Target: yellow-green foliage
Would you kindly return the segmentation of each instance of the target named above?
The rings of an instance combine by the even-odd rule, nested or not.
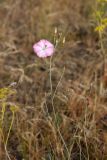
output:
[[[16,93],[15,90],[14,90],[9,87],[4,87],[6,88],[1,88],[0,91],[0,98],[1,104],[0,102],[1,109],[0,116],[0,120],[1,124],[0,125],[2,129],[2,127],[3,121],[5,117],[4,118],[5,114],[6,110],[7,110],[6,105],[7,107],[7,98],[11,95]],[[15,112],[19,109],[18,108],[15,104],[11,103],[13,104],[9,104],[9,109],[12,111],[10,112]]]
[[[96,0],[100,3],[105,2],[107,2],[107,0]]]
[[[95,31],[97,31],[103,33],[105,30],[107,26],[107,21],[106,12],[107,4],[107,0],[97,0],[97,4],[96,8],[97,6],[95,14],[97,22],[97,27],[96,25]]]
[[[107,18],[103,18],[105,19],[101,19],[99,24],[95,29],[95,31],[103,32],[106,28],[107,26]]]
[[[5,149],[6,150],[7,150],[6,147],[7,149],[7,144],[9,139],[10,133],[13,125],[15,112],[20,108],[14,104],[9,104],[9,108],[12,113],[11,121],[9,122],[8,131],[5,138],[4,133],[5,133],[4,128],[5,123],[4,125],[5,119],[5,113],[8,112],[7,107],[7,100],[8,96],[13,95],[11,94],[15,94],[15,90],[14,90],[9,87],[4,87],[6,88],[1,88],[0,91],[0,97],[1,105],[0,103],[1,108],[0,117],[0,137],[2,137]],[[8,152],[7,155],[9,158]]]
[[[14,112],[18,111],[19,109],[19,107],[15,105],[11,105],[10,108],[11,111]]]
[[[15,91],[9,88],[1,88],[0,91],[0,100],[7,98],[8,96],[15,93]]]

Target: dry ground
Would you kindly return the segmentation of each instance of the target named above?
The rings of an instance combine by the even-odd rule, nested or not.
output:
[[[99,93],[99,86],[103,73],[103,69],[101,52],[98,41],[98,36],[94,31],[92,20],[92,8],[94,5],[94,1],[78,0],[30,0],[0,0],[0,82],[0,88],[9,86],[14,82],[18,83],[14,87],[16,94],[9,96],[6,102],[8,104],[13,103],[19,106],[20,110],[15,115],[14,124],[11,131],[7,147],[8,154],[11,160],[107,160],[107,115],[106,102],[107,104],[106,96]],[[58,34],[62,33],[66,40],[65,44],[60,44],[57,48],[52,61],[52,79],[53,93],[50,93],[49,70],[49,58],[45,59],[39,59],[34,53],[31,46],[40,39],[45,38],[53,42],[55,26],[58,30]],[[6,136],[11,119],[11,114],[8,110],[5,115],[4,124],[4,135]],[[2,136],[0,136],[0,160],[8,160],[7,155],[3,145]]]

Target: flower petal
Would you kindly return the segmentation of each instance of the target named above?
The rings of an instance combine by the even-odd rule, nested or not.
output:
[[[40,50],[42,51],[37,52],[37,56],[43,58],[47,57],[47,55],[45,51],[44,50]]]
[[[38,43],[43,49],[45,46],[45,40],[43,39],[42,41],[41,39]]]
[[[54,48],[52,47],[48,48],[45,50],[47,56],[52,56],[54,52]]]
[[[33,45],[34,52],[36,53],[42,50],[42,48],[37,44],[39,43],[37,43]]]
[[[46,39],[45,41],[45,45],[47,45],[47,47],[54,47],[54,45],[48,41]]]

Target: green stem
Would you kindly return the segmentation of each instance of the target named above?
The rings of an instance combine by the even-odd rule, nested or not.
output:
[[[52,86],[52,55],[50,58],[50,90],[52,96],[53,87]]]
[[[5,103],[3,103],[2,109],[1,122],[1,126],[2,128],[4,116],[6,107]]]
[[[103,60],[103,70],[105,75],[105,62],[106,64],[105,59],[105,52],[103,42],[103,37],[101,31],[99,31],[100,44],[102,52]]]
[[[14,111],[12,112],[13,114],[11,122],[7,136],[5,144],[5,148],[7,148],[7,144],[9,139],[10,133],[13,125],[14,119]]]

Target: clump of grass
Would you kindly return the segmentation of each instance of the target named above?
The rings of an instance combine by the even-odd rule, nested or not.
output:
[[[68,101],[66,103],[58,99],[56,92],[55,97],[53,103],[46,98],[41,104],[41,106],[31,107],[27,106],[25,110],[24,107],[17,118],[16,131],[16,137],[19,137],[20,141],[20,152],[23,156],[23,158],[28,159],[32,156],[32,159],[46,159],[44,160],[51,159],[65,160],[76,159],[95,159],[96,157],[101,158],[106,158],[106,150],[103,138],[103,133],[101,133],[102,128],[99,125],[100,121],[99,120],[100,114],[104,108],[101,107],[101,102],[98,98],[96,102],[96,93],[91,96],[89,93],[84,90],[79,95],[76,91],[72,93],[72,96],[68,97]],[[52,108],[54,104],[55,110],[55,116]],[[29,114],[26,113],[29,112]]]
[[[8,157],[8,159],[11,159],[8,152],[8,148],[7,148],[10,135],[13,125],[15,116],[15,112],[19,109],[18,106],[17,106],[14,104],[10,103],[7,101],[8,97],[16,93],[15,90],[11,89],[13,88],[8,87],[6,88],[1,88],[0,91],[0,107],[1,105],[0,114],[0,132],[1,142],[1,146],[5,146],[2,148],[1,149],[3,152],[3,148],[4,148],[4,154],[5,152],[4,156],[5,155],[4,157]],[[6,116],[9,111],[10,110],[12,114],[11,115],[12,118],[10,120],[10,115],[9,117],[7,116]],[[0,157],[3,158],[2,155],[2,153],[1,151]],[[7,123],[6,120],[7,121],[9,121],[8,125]]]

